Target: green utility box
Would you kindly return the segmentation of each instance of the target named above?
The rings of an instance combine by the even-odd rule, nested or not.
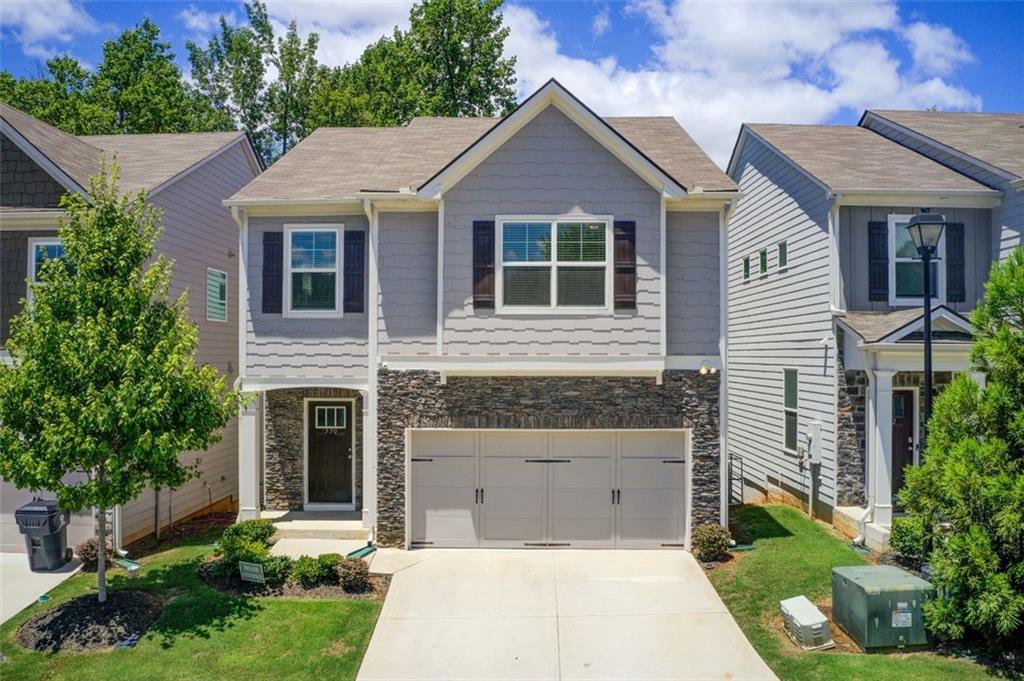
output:
[[[873,565],[834,568],[832,572],[832,608],[834,621],[866,652],[882,649],[903,648],[929,645],[930,641],[923,623],[923,603],[933,597],[934,588],[930,583],[902,569],[893,566]]]

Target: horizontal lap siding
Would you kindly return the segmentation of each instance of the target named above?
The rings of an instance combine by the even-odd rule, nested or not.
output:
[[[1005,259],[1013,249],[1022,245],[1022,234],[1024,234],[1024,190],[1012,188],[1005,178],[975,164],[947,152],[925,141],[916,139],[898,128],[880,120],[870,120],[866,126],[885,136],[973,179],[986,185],[1004,191],[1001,205],[992,211],[991,253],[1000,259]]]
[[[719,355],[718,343],[720,332],[719,213],[669,212],[666,220],[668,353],[675,355]]]
[[[741,474],[759,486],[782,484],[792,492],[806,491],[808,476],[798,465],[795,456],[783,450],[783,368],[796,368],[799,372],[798,432],[804,434],[810,421],[822,422],[823,459],[817,484],[817,499],[834,506],[835,492],[835,430],[836,384],[833,350],[821,344],[821,339],[834,337],[829,302],[829,278],[828,201],[824,190],[758,141],[749,137],[740,157],[736,178],[743,195],[729,221],[728,306],[728,345],[729,371],[728,394],[730,455],[743,457],[733,462],[733,480]],[[769,272],[764,278],[757,276],[758,253],[763,247],[769,250]],[[784,239],[788,245],[788,270],[778,271],[777,244]],[[742,280],[742,259],[750,256],[752,276],[748,282]]]
[[[656,191],[556,108],[547,108],[444,195],[444,349],[448,355],[612,355],[616,356],[657,355],[660,351],[659,276],[660,197]],[[493,220],[498,215],[559,215],[573,213],[613,216],[615,220],[635,220],[637,239],[637,309],[581,316],[498,316],[493,310],[475,311],[472,304],[472,225],[474,220]]]
[[[382,355],[423,355],[436,353],[437,212],[416,213],[381,213],[379,217],[379,298],[380,308],[378,320],[379,338],[378,352]]]
[[[254,377],[337,378],[366,378],[368,362],[368,317],[366,313],[345,313],[343,318],[287,318],[280,314],[266,314],[262,312],[263,233],[269,231],[283,231],[285,224],[344,224],[346,230],[367,230],[368,224],[365,215],[347,215],[288,217],[253,217],[249,219],[248,276],[249,307],[246,328],[246,376]]]
[[[845,305],[848,310],[885,312],[893,310],[886,301],[869,301],[868,261],[868,222],[873,221],[887,222],[889,214],[910,214],[917,211],[906,207],[889,207],[845,206],[840,209],[840,259]],[[987,209],[942,208],[937,210],[946,216],[947,222],[964,223],[965,241],[965,302],[948,304],[957,311],[966,312],[973,309],[977,300],[983,295],[985,282],[992,262],[991,223],[991,212]]]

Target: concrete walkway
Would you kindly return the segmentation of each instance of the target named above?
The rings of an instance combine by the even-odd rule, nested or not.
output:
[[[692,556],[683,551],[623,551],[425,550],[410,552],[380,551],[374,557],[370,568],[376,572],[395,572],[392,585],[358,676],[360,680],[447,679],[776,679],[748,642]]]
[[[48,592],[78,571],[80,564],[77,558],[56,572],[32,572],[29,567],[28,558],[24,553],[0,553],[0,623],[5,622],[26,607],[36,601],[39,596]]]

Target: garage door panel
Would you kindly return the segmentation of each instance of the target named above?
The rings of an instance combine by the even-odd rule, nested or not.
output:
[[[415,432],[412,437],[413,452],[415,457],[475,456],[476,436],[474,432],[458,431],[447,431],[433,431]]]
[[[549,529],[551,541],[557,543],[567,543],[575,547],[593,548],[614,546],[614,508],[611,502],[611,491],[614,487],[614,475],[613,458],[572,459],[569,463],[548,463],[549,487]],[[614,440],[606,435],[605,440]]]
[[[684,540],[684,466],[679,463],[669,463],[662,459],[620,459],[619,467],[620,493],[619,504],[618,545],[623,548],[659,548],[666,544],[677,545]]]
[[[429,462],[413,461],[414,478],[418,486],[428,487],[449,487],[474,489],[476,485],[476,459],[463,457],[441,457]]]
[[[597,458],[610,458],[614,456],[616,445],[614,433],[598,432],[567,432],[565,433],[552,433],[550,439],[550,458],[560,459]]]
[[[544,542],[546,509],[545,487],[546,481],[545,464],[531,462],[524,458],[519,459],[485,456],[481,460],[481,483],[485,493],[481,510],[482,526],[481,544],[487,546],[521,546],[526,542]]]
[[[484,457],[536,458],[543,455],[546,445],[546,433],[534,431],[526,432],[503,431],[499,432],[484,432],[481,436],[481,452]]]
[[[667,432],[643,431],[632,433],[620,433],[621,457],[626,458],[683,458],[685,454],[685,437],[680,432]]]
[[[412,462],[411,534],[410,539],[413,543],[425,543],[448,546],[477,546],[479,516],[476,501],[477,461],[475,457],[443,457],[430,460]]]

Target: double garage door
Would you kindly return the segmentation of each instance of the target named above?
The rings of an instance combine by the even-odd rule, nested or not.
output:
[[[411,438],[411,462],[409,512],[411,546],[446,547],[668,548],[684,546],[687,539],[686,479],[687,431],[533,431],[413,430]]]

